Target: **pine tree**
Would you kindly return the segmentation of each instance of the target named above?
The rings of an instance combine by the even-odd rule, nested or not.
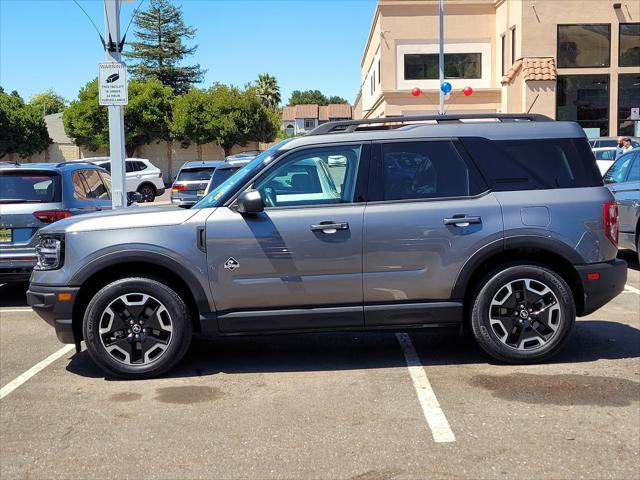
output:
[[[136,41],[129,42],[132,50],[122,54],[127,57],[138,61],[129,67],[133,76],[141,80],[158,79],[165,85],[170,87],[177,93],[184,93],[194,84],[201,83],[205,72],[199,64],[188,66],[180,66],[181,61],[196,51],[198,45],[188,46],[183,41],[193,39],[196,32],[195,28],[184,24],[182,17],[182,9],[173,5],[167,0],[151,0],[148,10],[137,14],[134,21]]]

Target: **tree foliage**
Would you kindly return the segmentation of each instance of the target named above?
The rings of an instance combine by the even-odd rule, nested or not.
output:
[[[41,113],[37,106],[26,104],[20,96],[15,91],[8,95],[1,89],[0,94],[0,158],[12,153],[17,153],[20,157],[25,158],[45,150],[52,141],[48,134],[47,128]]]
[[[125,144],[128,156],[132,156],[137,147],[156,140],[168,140],[170,136],[169,123],[171,118],[173,101],[174,97],[171,88],[165,86],[157,80],[144,81],[132,80],[128,84],[129,100],[124,112],[125,134]],[[73,101],[63,113],[63,122],[66,133],[79,145],[84,146],[93,151],[109,147],[109,137],[107,108],[98,104],[98,81],[94,79],[81,89],[77,100]]]
[[[261,99],[266,106],[272,110],[277,110],[281,100],[280,89],[276,78],[268,73],[259,74],[259,75],[255,85],[256,93]]]
[[[43,92],[33,95],[29,100],[28,104],[38,107],[39,111],[46,115],[62,112],[67,104],[66,100],[52,89],[49,89]]]
[[[136,41],[129,42],[132,50],[123,52],[124,56],[135,61],[129,68],[133,76],[141,80],[158,79],[165,85],[170,87],[177,93],[185,93],[194,84],[202,82],[205,72],[199,64],[185,66],[180,63],[196,51],[198,45],[187,46],[184,40],[193,40],[197,29],[184,24],[181,7],[174,6],[167,0],[151,0],[148,10],[137,13],[134,21]]]
[[[326,97],[323,93],[318,90],[305,90],[307,91],[294,90],[291,95],[288,104],[290,106],[302,104],[316,104],[320,105],[337,104],[348,103],[348,101],[341,97],[337,96]]]
[[[191,142],[201,145],[215,140],[224,150],[226,157],[235,145],[245,146],[251,141],[269,142],[275,138],[279,128],[279,115],[265,106],[253,87],[242,90],[231,86],[217,85],[206,91],[193,89],[175,102],[172,126],[172,131],[176,138],[187,144]]]

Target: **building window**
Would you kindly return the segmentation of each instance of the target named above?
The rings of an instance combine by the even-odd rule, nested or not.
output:
[[[610,24],[584,24],[582,25],[558,25],[557,42],[557,49],[558,67],[563,68],[596,67],[610,67]]]
[[[315,119],[305,119],[304,122],[304,126],[305,130],[309,130],[315,128]]]
[[[511,62],[512,66],[515,63],[516,59],[516,28],[512,26],[511,31]]]
[[[381,71],[380,73],[381,67],[381,61],[379,58],[378,63],[378,84],[380,84],[380,77]]]
[[[450,53],[444,55],[444,73],[446,79],[477,79],[481,78],[481,53]],[[405,80],[414,80],[439,79],[439,65],[438,54],[404,54],[404,76]]]
[[[619,40],[619,61],[618,65],[622,67],[627,67],[640,66],[640,23],[620,23]]]
[[[619,74],[618,79],[618,135],[634,136],[634,121],[630,120],[631,108],[640,106],[640,74]]]
[[[506,41],[505,34],[501,34],[503,35],[500,35],[501,41],[501,72],[502,76],[504,76],[506,72],[507,69],[505,63],[506,65]]]
[[[564,75],[558,77],[557,90],[557,120],[577,121],[585,129],[595,129],[592,136],[609,136],[609,75]]]

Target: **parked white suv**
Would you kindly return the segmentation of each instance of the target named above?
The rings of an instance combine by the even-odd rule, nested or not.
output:
[[[126,170],[127,191],[138,191],[142,196],[141,202],[153,202],[156,196],[164,195],[165,187],[163,180],[162,171],[148,160],[140,158],[125,158]],[[89,161],[104,168],[111,173],[111,164],[110,157],[94,157],[82,159],[85,161]]]

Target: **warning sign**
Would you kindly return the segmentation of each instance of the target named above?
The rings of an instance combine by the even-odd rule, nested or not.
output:
[[[104,63],[99,63],[99,74],[98,78],[99,86],[99,105],[128,105],[127,69],[125,64],[121,62],[106,62]]]

